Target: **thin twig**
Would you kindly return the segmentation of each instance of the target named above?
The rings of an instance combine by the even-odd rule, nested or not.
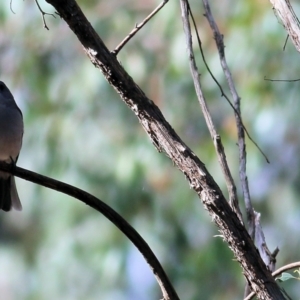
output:
[[[169,0],[164,0],[158,7],[143,20],[140,24],[136,24],[134,28],[125,38],[112,52],[112,54],[117,55],[120,51],[137,32],[156,14],[162,9]]]
[[[12,0],[10,0],[10,9],[13,14],[15,14],[15,13],[12,8]]]
[[[171,296],[167,299],[179,299],[174,289],[161,265],[149,246],[134,228],[121,216],[109,206],[98,198],[78,188],[62,182],[39,174],[1,161],[0,164],[0,169],[16,176],[37,184],[47,187],[75,198],[93,208],[102,214],[124,233],[140,252],[144,257],[154,274],[161,288],[163,295]]]
[[[242,186],[243,193],[247,208],[247,204],[251,203],[246,173],[246,150],[244,130],[243,129],[241,120],[242,120],[240,112],[240,98],[237,93],[234,83],[225,58],[225,52],[224,48],[223,37],[220,33],[217,25],[211,12],[209,4],[207,0],[203,0],[203,3],[205,11],[205,16],[207,19],[213,32],[217,47],[220,59],[221,65],[229,86],[234,102],[235,113],[237,130],[238,130],[239,159],[240,169],[240,178]],[[231,203],[235,206],[238,206],[238,203]],[[252,220],[254,220],[253,214],[251,209]]]
[[[203,3],[205,11],[205,15],[213,32],[219,54],[221,65],[227,81],[234,102],[236,123],[238,134],[239,156],[239,174],[247,213],[248,229],[249,233],[253,240],[255,240],[258,246],[260,254],[268,268],[273,271],[275,267],[275,260],[268,248],[265,241],[265,237],[260,224],[260,214],[256,213],[252,205],[246,170],[247,155],[246,148],[244,127],[242,124],[242,120],[240,106],[240,98],[235,87],[234,81],[228,66],[225,55],[225,49],[223,40],[223,36],[220,32],[212,14],[208,0],[203,0]],[[245,291],[245,296],[249,293],[247,284]]]
[[[277,246],[273,252],[272,252],[268,249],[263,231],[261,225],[260,217],[261,215],[253,209],[254,217],[254,224],[255,234],[254,232],[255,239],[255,243],[257,246],[260,254],[263,260],[266,264],[269,270],[272,272],[275,270],[276,262],[276,257],[279,252],[279,250]]]
[[[188,55],[189,56],[190,68],[192,75],[197,96],[199,102],[208,128],[210,133],[213,140],[216,151],[221,168],[225,178],[226,184],[228,190],[231,206],[238,216],[242,224],[243,222],[241,213],[238,205],[231,205],[238,203],[236,187],[231,174],[227,161],[224,149],[222,144],[221,137],[217,133],[210,114],[209,110],[200,85],[199,75],[197,67],[195,60],[194,55],[192,44],[192,36],[189,19],[189,13],[190,12],[188,1],[180,0],[181,7],[183,23],[186,39]]]
[[[48,31],[49,29],[46,23],[45,19],[45,15],[50,15],[54,17],[55,19],[55,15],[53,14],[44,12],[40,6],[38,0],[35,0],[36,3],[42,15],[42,17],[44,28],[46,28]]]
[[[300,81],[300,79],[272,79],[266,78],[266,77],[265,75],[264,80],[274,82],[296,82]]]
[[[289,35],[287,35],[283,48],[283,50],[284,52],[287,44],[288,38],[289,40]]]
[[[189,6],[189,11],[192,19],[196,34],[198,43],[203,61],[209,73],[219,88],[221,92],[221,96],[225,98],[229,104],[236,114],[240,117],[240,121],[243,128],[245,132],[249,139],[255,146],[264,157],[269,164],[269,161],[266,155],[254,140],[251,136],[247,129],[245,125],[244,125],[239,113],[231,102],[229,98],[224,91],[221,85],[215,77],[211,71],[205,58],[204,52],[203,51],[202,44],[197,28],[196,23],[191,10]]]

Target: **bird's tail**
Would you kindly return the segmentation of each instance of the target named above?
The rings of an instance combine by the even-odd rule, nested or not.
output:
[[[17,210],[22,210],[22,207],[17,191],[14,176],[10,176],[7,178],[1,178],[0,176],[0,209],[7,211],[11,210],[12,207]]]
[[[15,177],[13,176],[11,176],[11,193],[11,197],[12,207],[17,210],[20,211],[22,210],[22,205],[19,198],[17,190],[15,181]]]

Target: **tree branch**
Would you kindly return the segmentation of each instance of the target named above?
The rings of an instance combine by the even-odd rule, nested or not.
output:
[[[254,210],[251,199],[246,168],[247,156],[245,138],[245,134],[241,114],[240,103],[241,105],[241,99],[236,89],[234,81],[226,60],[223,36],[220,32],[212,13],[210,7],[208,0],[202,0],[205,11],[205,15],[213,32],[214,37],[218,51],[221,65],[229,87],[233,99],[236,124],[238,135],[239,157],[239,173],[242,189],[245,204],[247,213],[248,229],[250,235],[258,247],[261,256],[271,272],[275,270],[275,257],[273,257],[267,246],[260,222],[260,215]],[[248,292],[248,288],[246,285],[245,296]]]
[[[189,14],[191,11],[188,2],[185,0],[180,0],[182,16],[183,25],[185,33],[188,55],[190,64],[190,68],[193,79],[196,92],[198,100],[208,128],[215,147],[219,163],[224,176],[229,196],[229,202],[232,208],[238,216],[243,225],[242,215],[239,208],[238,199],[236,190],[236,186],[230,171],[227,161],[224,148],[221,140],[221,136],[217,134],[212,118],[210,114],[209,109],[200,84],[200,75],[199,75],[195,59],[192,43],[192,36],[190,24],[189,19]]]
[[[164,151],[173,162],[185,175],[189,182],[191,187],[196,191],[204,206],[209,212],[213,220],[219,228],[222,235],[242,267],[245,275],[250,284],[253,291],[255,291],[259,299],[284,299],[281,291],[260,257],[247,231],[241,224],[237,216],[232,210],[223,195],[220,189],[201,161],[180,138],[163,116],[161,112],[155,104],[149,99],[118,62],[115,56],[111,54],[82,12],[77,4],[74,0],[46,0],[49,4],[53,5],[61,17],[66,21],[81,43],[86,53],[95,67],[99,68],[107,80],[114,88],[123,100],[136,115],[144,129],[159,152]]]
[[[16,176],[37,184],[41,185],[73,197],[77,199],[101,213],[123,232],[136,247],[144,257],[154,274],[163,293],[164,299],[179,299],[174,289],[167,276],[155,255],[149,246],[145,241],[133,227],[115,211],[109,206],[99,199],[80,189],[65,183],[53,179],[13,165],[0,161],[0,170],[6,171]]]
[[[223,40],[223,36],[220,32],[212,14],[208,0],[203,0],[203,4],[205,11],[205,15],[213,32],[214,37],[218,51],[221,65],[230,89],[231,94],[233,99],[235,110],[236,125],[238,134],[239,158],[239,172],[245,204],[247,209],[247,217],[250,229],[249,232],[251,237],[254,239],[254,214],[250,196],[250,194],[246,172],[246,150],[245,137],[244,130],[242,124],[242,120],[240,106],[240,98],[236,90],[234,82],[226,60],[225,53],[225,49]]]

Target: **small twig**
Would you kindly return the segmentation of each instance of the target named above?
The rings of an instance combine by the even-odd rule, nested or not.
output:
[[[254,233],[255,239],[255,243],[257,246],[260,254],[263,260],[270,271],[273,272],[275,269],[276,261],[276,257],[279,252],[279,248],[277,246],[273,252],[272,252],[268,249],[263,231],[261,226],[260,217],[260,213],[258,213],[254,210],[253,209],[254,217],[254,221],[255,235]]]
[[[111,53],[115,55],[117,55],[120,51],[137,32],[156,14],[162,9],[169,0],[164,0],[158,7],[143,20],[140,24],[136,24],[134,28],[125,38]]]
[[[289,35],[287,35],[283,48],[283,50],[284,52],[287,44],[288,38],[289,40]]]
[[[245,133],[243,128],[240,107],[240,98],[236,90],[234,82],[225,57],[225,49],[223,40],[223,36],[220,32],[212,14],[208,1],[203,0],[203,4],[205,11],[205,15],[212,30],[218,51],[221,65],[225,76],[228,83],[229,87],[234,103],[235,104],[231,106],[235,108],[234,109],[236,121],[236,125],[238,134],[239,158],[239,164],[240,168],[239,172],[243,193],[244,198],[246,203],[247,208],[247,203],[251,203],[250,199],[250,195],[246,173],[246,152],[245,137]],[[236,199],[235,202],[231,202],[231,206],[235,207],[239,207],[238,199]],[[227,97],[226,99],[231,103],[231,102]],[[254,236],[250,234],[253,237]]]
[[[15,13],[12,8],[12,0],[10,0],[10,9],[13,14],[15,14]]]
[[[201,89],[198,71],[194,56],[194,53],[192,45],[192,36],[190,24],[188,15],[191,11],[187,0],[181,0],[180,2],[181,6],[183,25],[185,33],[187,46],[188,56],[189,56],[190,68],[192,75],[197,96],[199,102],[208,128],[214,144],[218,158],[223,174],[225,178],[227,188],[229,193],[230,203],[238,203],[238,201],[235,183],[234,182],[229,168],[224,150],[222,143],[221,138],[217,133],[210,114],[207,104]],[[243,224],[242,216],[238,205],[230,205],[235,212],[239,218],[241,223]]]
[[[47,187],[75,198],[98,211],[102,214],[124,233],[127,237],[135,246],[143,256],[149,265],[161,288],[163,295],[170,296],[166,299],[179,299],[174,289],[161,265],[149,246],[136,230],[121,216],[109,206],[98,198],[78,188],[54,179],[50,178],[16,166],[11,164],[8,164],[2,161],[0,164],[0,170],[8,172],[16,176],[37,184]]]
[[[40,6],[38,0],[35,0],[36,3],[42,15],[43,24],[45,29],[49,30],[49,29],[46,23],[45,19],[45,15],[50,15],[54,17],[55,19],[55,15],[53,14],[44,12]]]
[[[266,77],[265,75],[264,80],[274,82],[295,82],[300,81],[300,79],[272,79],[266,78]]]
[[[278,269],[272,273],[272,276],[275,278],[282,274],[284,272],[292,269],[299,268],[300,266],[300,260],[299,262],[295,262],[284,266]],[[248,300],[252,299],[255,295],[255,294],[256,293],[252,292],[243,300]]]

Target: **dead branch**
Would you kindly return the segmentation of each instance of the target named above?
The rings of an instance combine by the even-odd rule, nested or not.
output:
[[[229,195],[229,201],[232,208],[238,216],[243,225],[242,215],[239,208],[236,187],[229,168],[220,135],[217,133],[211,117],[207,103],[203,94],[202,89],[200,83],[200,78],[197,67],[196,63],[193,49],[192,44],[192,35],[188,16],[191,11],[189,6],[188,1],[180,0],[182,13],[183,25],[185,33],[190,67],[198,100],[208,128],[215,147],[221,169],[225,178],[225,180]]]

